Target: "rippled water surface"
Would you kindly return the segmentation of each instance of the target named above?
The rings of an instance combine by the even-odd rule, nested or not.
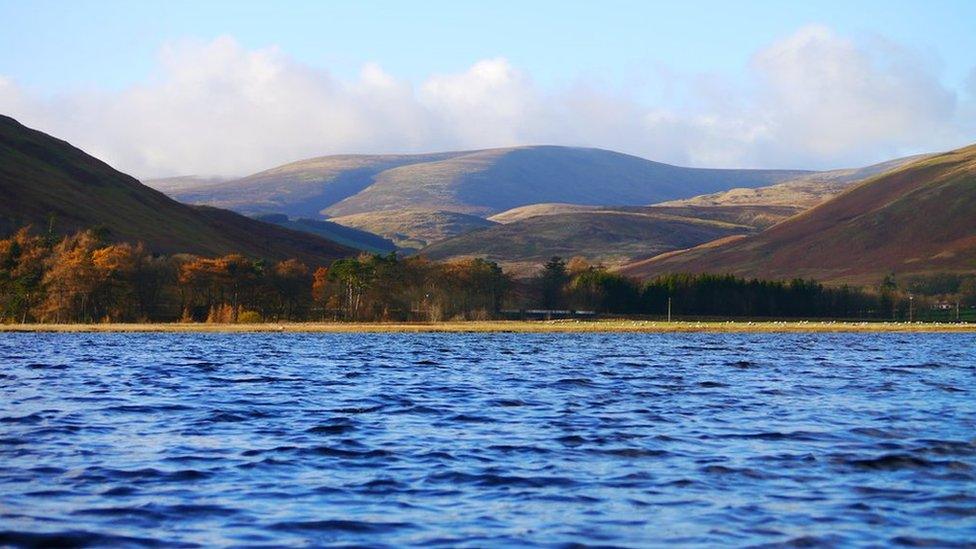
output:
[[[841,545],[922,544],[972,546],[976,541],[976,337],[969,335],[461,335],[443,334],[363,335],[0,334],[0,544],[299,545],[557,546],[576,543],[611,546],[812,544]]]

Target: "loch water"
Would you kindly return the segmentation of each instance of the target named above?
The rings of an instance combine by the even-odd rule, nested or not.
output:
[[[280,334],[0,334],[0,546],[474,546],[803,546],[976,546],[976,335],[955,334]]]

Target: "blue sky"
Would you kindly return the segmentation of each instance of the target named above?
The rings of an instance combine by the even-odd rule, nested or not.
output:
[[[943,64],[948,83],[961,84],[976,64],[976,1],[716,2],[572,1],[467,2],[461,1],[385,2],[107,1],[2,0],[0,8],[5,30],[0,35],[0,72],[49,93],[80,87],[122,87],[150,76],[159,47],[168,40],[189,37],[208,39],[223,35],[233,35],[244,47],[257,48],[277,45],[300,61],[352,75],[365,62],[378,62],[395,75],[418,80],[433,72],[457,71],[480,59],[502,56],[546,82],[556,82],[587,74],[617,79],[647,63],[665,63],[690,71],[738,72],[756,49],[809,23],[821,23],[845,35],[877,35],[936,56]]]
[[[885,156],[957,145],[972,140],[971,100],[976,91],[976,2],[825,2],[498,2],[90,2],[0,0],[0,85],[0,110],[75,140],[129,169],[153,175],[187,171],[246,172],[265,162],[286,161],[305,154],[505,145],[542,140],[614,148],[661,160],[702,165],[795,165],[818,167],[883,160]],[[352,129],[341,139],[320,128],[313,139],[257,156],[251,151],[269,125],[278,138],[289,130],[274,120],[253,119],[253,126],[226,128],[248,136],[241,143],[211,148],[212,164],[156,141],[137,151],[129,141],[152,133],[191,132],[194,126],[158,128],[150,112],[128,112],[121,118],[148,126],[140,134],[109,127],[101,137],[91,124],[107,117],[114,103],[134,110],[133,102],[143,101],[145,111],[171,109],[170,117],[196,113],[200,107],[174,108],[174,99],[214,88],[214,79],[245,87],[248,76],[226,74],[230,66],[264,53],[274,58],[275,74],[293,73],[285,82],[329,80],[328,92],[296,91],[287,101],[305,97],[310,108],[326,100],[337,113],[323,118],[323,126],[339,118],[344,124],[373,123],[378,127],[360,136]],[[883,94],[885,85],[916,90],[898,100],[903,109],[915,102],[933,105],[930,120],[915,120],[888,104],[864,109],[888,121],[858,134],[878,142],[845,152],[816,144],[831,140],[818,130],[809,143],[770,144],[778,132],[794,134],[804,122],[790,120],[797,105],[776,105],[766,126],[742,127],[747,119],[766,118],[762,101],[800,84],[789,68],[764,57],[800,35],[820,45],[810,48],[801,39],[779,57],[799,56],[795,61],[804,73],[856,74],[869,65],[878,72],[869,90],[856,81],[848,103]],[[480,97],[458,80],[480,63],[495,60],[492,88],[515,104],[494,118],[471,113],[496,107],[470,102],[461,113],[458,98]],[[335,88],[357,88],[367,67],[408,91],[379,99],[368,110],[346,120],[342,105],[363,105],[363,96],[335,96]],[[607,119],[641,117],[653,130],[697,128],[683,146],[659,145],[663,138],[642,138],[638,127],[628,129],[629,140],[614,138]],[[398,99],[425,132],[390,139],[371,114],[386,109]],[[699,145],[717,124],[757,136],[726,151]],[[569,130],[553,127],[552,120],[571,114],[582,100],[593,123]],[[239,118],[253,118],[246,109],[285,99],[253,98],[246,101],[217,94],[208,99],[242,108]],[[830,52],[842,62],[846,51],[865,58],[859,66],[843,68],[814,66]],[[802,104],[834,109],[839,119],[853,110],[847,103],[829,97],[804,99]],[[197,71],[209,71],[210,81],[173,76],[207,55]],[[476,122],[490,127],[483,137],[450,125]],[[166,89],[170,94],[150,100],[132,96]],[[538,105],[559,104],[559,111],[544,112]],[[896,140],[875,134],[905,132]],[[930,132],[930,138],[910,137],[908,133]],[[769,92],[770,73],[779,87]],[[217,144],[200,140],[199,148]],[[302,91],[313,84],[295,83]],[[73,106],[70,114],[57,105]]]

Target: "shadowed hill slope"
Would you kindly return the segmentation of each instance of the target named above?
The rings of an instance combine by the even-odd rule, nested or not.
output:
[[[26,127],[9,117],[0,116],[0,232],[9,232],[29,223],[39,230],[53,229],[63,233],[99,226],[107,230],[109,239],[120,241],[142,241],[153,251],[163,253],[190,253],[214,255],[236,252],[251,256],[272,259],[295,257],[312,264],[323,264],[355,252],[349,248],[324,239],[252,220],[229,211],[180,204],[65,142]]]
[[[183,202],[216,206],[248,214],[271,213],[283,213],[292,217],[319,217],[322,210],[362,191],[371,185],[380,173],[403,165],[439,161],[463,154],[456,152],[424,155],[343,155],[320,157],[286,164],[243,178],[210,185],[189,186],[170,192],[171,196]]]
[[[645,277],[668,272],[727,272],[739,275],[781,278],[811,277],[830,282],[875,283],[888,273],[905,274],[940,272],[973,272],[976,268],[976,149],[975,145],[909,163],[859,184],[830,200],[756,235],[723,244],[697,248],[635,263],[621,269],[626,274]]]
[[[550,146],[534,146],[477,151],[439,161],[402,166],[379,174],[374,184],[357,194],[327,208],[326,212],[334,216],[371,211],[398,209],[405,206],[454,211],[478,215],[488,215],[524,205],[549,202],[591,205],[640,205],[740,186],[761,186],[785,180],[804,172],[777,170],[715,170],[677,167],[607,150]]]
[[[397,247],[392,241],[370,232],[328,221],[305,218],[291,219],[283,214],[266,214],[257,216],[254,218],[265,223],[270,223],[298,231],[310,233],[344,245],[364,251],[383,254],[396,251]]]

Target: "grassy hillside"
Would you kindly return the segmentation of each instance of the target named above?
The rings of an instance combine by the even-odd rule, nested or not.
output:
[[[296,257],[313,264],[325,263],[355,252],[346,247],[324,239],[252,220],[228,211],[180,204],[65,142],[26,127],[9,117],[0,116],[0,232],[6,233],[26,224],[32,224],[39,230],[53,229],[62,233],[99,226],[107,230],[110,239],[122,241],[143,241],[154,251],[162,253],[186,252],[209,255],[237,252],[270,259]]]
[[[590,211],[605,209],[600,206],[586,205],[581,205],[562,203],[539,203],[513,208],[493,215],[487,218],[495,222],[505,224],[530,218],[539,216]]]
[[[824,203],[754,236],[634,263],[624,268],[623,272],[640,277],[667,272],[728,272],[744,276],[781,277],[811,277],[830,282],[875,283],[888,273],[911,274],[938,272],[973,272],[976,268],[976,145],[918,160],[864,181]]]
[[[397,250],[397,246],[391,241],[373,233],[327,221],[307,218],[291,219],[283,214],[266,214],[255,216],[255,219],[291,229],[316,235],[349,247],[368,252],[385,254]]]
[[[799,213],[802,209],[791,206],[767,205],[723,205],[721,206],[700,207],[692,206],[651,206],[646,210],[696,219],[719,221],[744,226],[756,230],[764,229],[782,221]]]
[[[757,229],[766,228],[805,209],[800,207],[773,205],[753,205],[669,206],[664,204],[644,207],[613,207],[585,206],[555,203],[518,207],[492,216],[488,219],[504,224],[542,216],[584,212],[627,213],[652,213],[667,214],[696,219],[722,221]]]
[[[615,266],[638,258],[652,256],[666,251],[695,245],[728,235],[752,232],[752,227],[722,221],[690,218],[648,208],[636,210],[602,209],[536,216],[472,232],[426,247],[421,253],[435,260],[455,259],[466,257],[484,257],[496,261],[519,274],[529,274],[552,256],[572,257],[581,255],[592,262]]]
[[[290,216],[315,216],[321,212],[334,217],[378,211],[413,210],[451,211],[485,216],[519,206],[547,202],[599,205],[641,205],[738,187],[753,187],[773,184],[808,173],[794,170],[711,170],[672,166],[606,150],[549,146],[539,146],[417,155],[331,156],[292,163],[238,180],[172,192],[180,201],[218,206],[246,213],[284,213]]]
[[[689,206],[700,207],[723,206],[779,206],[792,208],[797,212],[805,210],[824,202],[836,196],[854,184],[879,174],[892,170],[905,164],[923,159],[930,155],[919,155],[892,160],[861,168],[826,171],[809,174],[784,182],[769,186],[754,188],[736,188],[721,192],[702,195],[690,198],[664,202],[662,206]]]
[[[401,210],[393,212],[385,211],[350,215],[330,219],[335,223],[381,235],[395,243],[397,247],[409,250],[418,250],[429,244],[447,239],[479,229],[495,225],[495,223],[477,216],[445,211],[409,210]]]

